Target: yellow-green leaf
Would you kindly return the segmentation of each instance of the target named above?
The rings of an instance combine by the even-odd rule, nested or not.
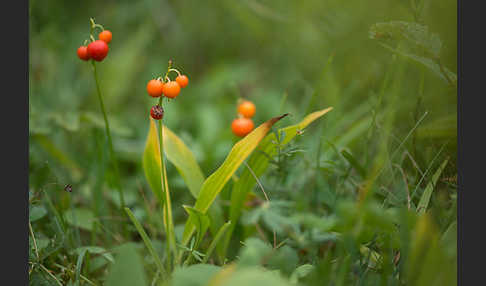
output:
[[[164,125],[164,152],[167,158],[176,168],[182,177],[189,189],[192,195],[197,198],[200,190],[205,178],[193,154],[180,138]]]
[[[207,211],[221,190],[243,162],[253,151],[275,123],[288,114],[285,114],[281,116],[273,118],[262,124],[235,144],[223,163],[212,175],[207,178],[203,184],[194,208],[203,213]],[[186,224],[183,236],[182,244],[186,246],[195,229],[193,216],[190,216]]]
[[[143,154],[142,163],[146,178],[152,190],[158,199],[159,201],[163,201],[162,189],[161,180],[161,165],[160,156],[159,139],[157,133],[157,129],[154,120],[150,118],[150,126],[145,148]]]
[[[238,181],[233,186],[231,196],[230,215],[230,219],[233,223],[229,230],[227,231],[224,242],[222,245],[223,249],[221,251],[225,252],[224,248],[226,248],[237,221],[240,215],[245,199],[247,195],[256,183],[255,177],[251,173],[247,167],[242,173]],[[256,152],[251,155],[248,161],[248,165],[252,170],[256,177],[260,176],[267,170],[269,163],[269,158],[273,157],[277,152],[277,146],[273,143],[276,139],[275,133],[271,133],[266,136],[258,147],[259,152]],[[304,129],[311,123],[333,109],[330,107],[328,108],[314,112],[308,115],[300,122],[294,125],[279,129],[278,133],[280,137],[283,137],[281,144],[284,145],[288,143],[296,136],[299,131]]]

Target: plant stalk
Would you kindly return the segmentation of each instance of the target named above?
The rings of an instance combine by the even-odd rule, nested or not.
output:
[[[108,141],[109,149],[111,160],[115,174],[116,188],[118,192],[121,205],[121,210],[123,211],[125,207],[125,202],[123,193],[120,181],[119,171],[117,162],[113,146],[109,123],[103,101],[102,95],[100,90],[100,86],[95,62],[92,60],[91,62],[93,67],[95,80],[96,84],[98,99],[99,97],[100,107],[102,111],[105,124],[105,129]]]

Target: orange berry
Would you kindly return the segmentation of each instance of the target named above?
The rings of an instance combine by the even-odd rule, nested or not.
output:
[[[251,101],[246,101],[245,99],[238,107],[238,113],[239,113],[245,117],[248,118],[252,118],[256,111],[256,107],[255,106]]]
[[[180,92],[181,88],[179,84],[175,81],[171,81],[164,84],[163,91],[164,96],[168,97],[169,98],[173,98],[177,97]]]
[[[153,79],[149,81],[146,88],[148,93],[151,97],[160,97],[163,93],[164,83],[163,83],[159,80]]]
[[[248,118],[236,118],[238,119],[234,119],[231,125],[232,131],[236,136],[243,137],[245,136],[253,130],[254,126],[254,124],[252,120]]]
[[[101,40],[108,44],[109,43],[111,42],[112,38],[112,34],[109,30],[105,30],[101,32],[100,32],[98,36],[100,40]]]
[[[186,87],[188,84],[188,77],[185,75],[180,75],[176,77],[176,81],[180,86],[182,88]]]

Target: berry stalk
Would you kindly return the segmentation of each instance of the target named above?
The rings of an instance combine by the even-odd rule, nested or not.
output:
[[[171,207],[170,196],[168,188],[168,184],[164,159],[163,136],[163,130],[162,119],[158,120],[159,136],[160,140],[159,141],[160,156],[161,164],[161,180],[162,190],[165,195],[164,205],[163,206],[165,221],[166,242],[167,254],[167,264],[169,274],[172,268],[171,255],[172,248],[175,247],[175,237],[173,232],[173,228],[172,215],[169,216],[169,212],[172,213]],[[159,99],[159,106],[162,107],[163,101],[162,95]]]
[[[112,140],[109,123],[103,101],[102,95],[100,90],[100,86],[95,62],[91,60],[93,68],[95,80],[97,91],[97,93],[105,124],[105,129],[108,141],[109,148],[111,160],[113,167],[115,175],[116,187],[119,194],[119,197],[121,204],[122,211],[125,207],[125,202],[123,193],[120,181],[118,166],[113,146]]]

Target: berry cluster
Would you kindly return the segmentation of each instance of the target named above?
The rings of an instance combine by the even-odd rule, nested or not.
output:
[[[103,26],[95,23],[93,19],[90,19],[91,23],[91,29],[90,40],[89,38],[90,43],[86,46],[87,40],[85,40],[85,43],[77,49],[77,54],[80,59],[86,61],[92,59],[99,62],[103,60],[107,56],[109,49],[108,45],[112,39],[112,34],[109,30],[105,30]],[[95,40],[92,33],[95,28],[101,29],[101,31],[98,35],[99,40]]]
[[[169,99],[176,98],[179,94],[182,88],[186,87],[189,82],[188,76],[182,74],[176,69],[171,68],[173,62],[169,61],[169,66],[166,74],[163,78],[159,77],[155,79],[151,79],[147,84],[146,88],[149,96],[156,98],[163,96]],[[153,119],[159,120],[163,118],[164,111],[161,105],[160,104],[152,106],[150,113]],[[168,76],[170,72],[175,72],[178,74],[175,80],[173,82]]]
[[[256,111],[255,105],[251,101],[245,100],[238,104],[237,110],[238,114],[238,118],[234,119],[231,125],[232,131],[236,136],[243,137],[252,131],[254,127],[254,123],[251,119],[254,115]]]

